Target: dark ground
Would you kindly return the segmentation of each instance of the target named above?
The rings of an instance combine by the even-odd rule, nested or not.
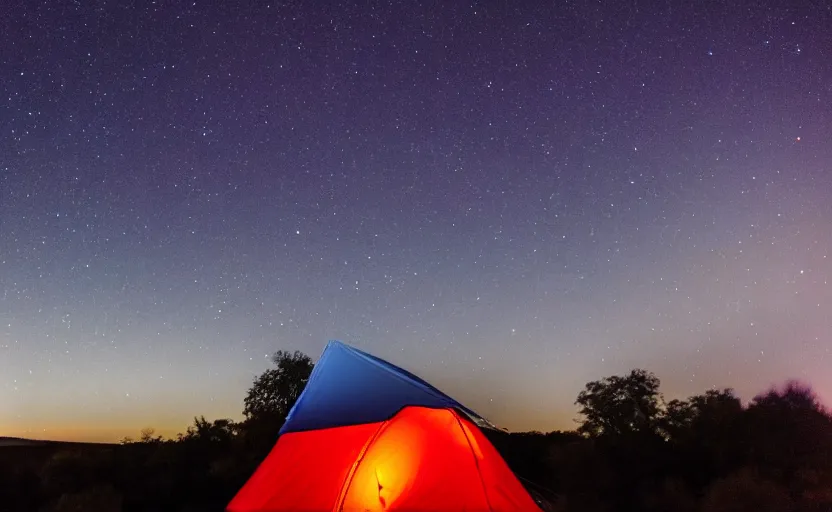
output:
[[[665,403],[658,391],[659,381],[648,372],[634,371],[629,376],[608,378],[588,384],[577,400],[583,420],[576,432],[528,433],[485,432],[533,496],[542,496],[550,503],[547,512],[832,512],[832,417],[808,388],[795,383],[763,393],[745,405],[729,390],[714,391]],[[246,398],[248,420],[240,423],[200,418],[175,440],[162,440],[150,430],[143,431],[139,440],[114,444],[35,442],[0,437],[0,512],[160,512],[221,511],[272,448],[286,412],[304,386],[291,386],[294,394],[269,409],[267,402],[257,400],[266,385],[286,389],[279,379],[257,380]]]

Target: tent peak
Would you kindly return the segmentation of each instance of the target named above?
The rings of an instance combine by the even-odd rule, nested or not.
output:
[[[457,410],[481,428],[496,429],[494,425],[418,376],[398,366],[339,340],[329,340],[310,376],[305,388],[290,412],[280,434],[294,431],[309,430],[378,422],[389,419],[406,406],[420,406],[432,408],[449,408]]]

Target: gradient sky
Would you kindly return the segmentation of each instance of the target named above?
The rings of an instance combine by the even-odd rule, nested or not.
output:
[[[639,367],[656,372],[668,399],[733,386],[744,399],[790,377],[805,380],[832,405],[832,38],[829,2],[509,2],[356,2],[108,2],[3,2],[0,35],[0,435],[112,441],[151,425],[167,435],[183,431],[195,416],[240,418],[246,388],[278,349],[301,350],[316,359],[328,339],[341,339],[414,371],[499,425],[513,430],[573,428],[574,400],[586,382]]]

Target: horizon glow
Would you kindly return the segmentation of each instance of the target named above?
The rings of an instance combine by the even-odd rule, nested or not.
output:
[[[1,40],[4,47],[0,147],[0,436],[112,442],[151,426],[166,437],[185,430],[195,417],[240,419],[245,392],[276,350],[301,350],[316,360],[328,339],[343,340],[416,373],[503,428],[545,431],[574,428],[575,397],[588,382],[643,367],[659,376],[666,398],[686,397],[713,388],[733,387],[744,400],[792,378],[809,383],[827,405],[832,403],[832,204],[831,143],[832,14],[801,5],[663,5],[639,10],[624,5],[426,6],[419,4],[314,9],[307,5],[88,6],[62,3],[14,5]]]

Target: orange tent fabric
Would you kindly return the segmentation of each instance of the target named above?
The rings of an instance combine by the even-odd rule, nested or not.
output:
[[[452,409],[407,406],[390,419],[380,422],[282,434],[270,454],[228,506],[228,512],[388,512],[398,511],[541,512],[534,501],[478,427]]]

